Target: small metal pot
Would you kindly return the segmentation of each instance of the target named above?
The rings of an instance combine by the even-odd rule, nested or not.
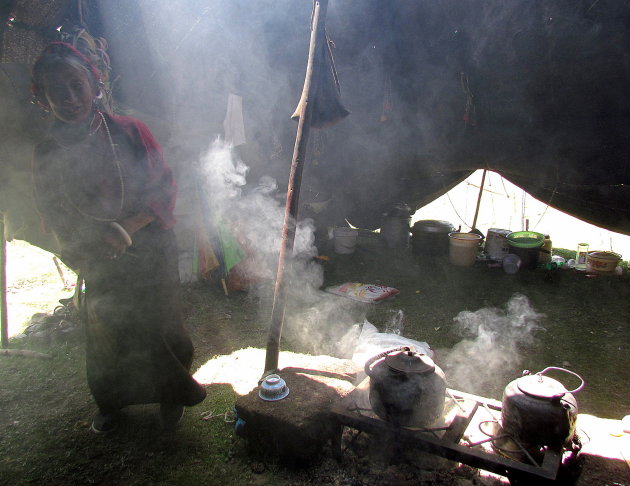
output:
[[[400,347],[379,354],[368,360],[365,365],[365,372],[370,377],[369,396],[370,403],[375,413],[382,419],[399,426],[423,427],[429,425],[442,416],[444,404],[446,387],[446,380],[443,371],[437,366],[430,357],[416,352],[411,347]]]
[[[531,375],[529,371],[524,371],[522,377],[515,380],[508,384],[503,393],[502,408],[502,427],[504,431],[525,444],[551,447],[562,446],[569,443],[573,438],[575,431],[575,424],[578,411],[577,402],[573,394],[581,390],[584,385],[584,381],[579,375],[563,368],[548,367],[540,372]],[[573,375],[579,379],[581,383],[576,389],[569,391],[557,380],[543,375],[550,370],[562,371]]]

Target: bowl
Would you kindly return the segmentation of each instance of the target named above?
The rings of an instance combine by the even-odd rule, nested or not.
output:
[[[599,272],[614,272],[618,264],[621,259],[621,255],[610,251],[596,251],[588,254],[587,259],[587,264],[590,268],[592,270]]]
[[[289,393],[289,389],[284,380],[278,374],[269,374],[260,385],[259,394],[260,398],[266,401],[277,401],[286,397]]]

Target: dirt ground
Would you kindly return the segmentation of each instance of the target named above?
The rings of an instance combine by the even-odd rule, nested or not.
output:
[[[399,464],[387,464],[371,451],[368,438],[357,439],[338,464],[326,450],[307,470],[292,470],[268,457],[248,451],[247,444],[234,433],[232,409],[239,391],[225,381],[209,385],[207,401],[188,410],[179,429],[171,435],[160,431],[154,406],[132,407],[122,428],[107,437],[94,436],[88,429],[94,409],[85,380],[84,355],[81,331],[42,339],[26,338],[12,341],[11,347],[50,353],[53,358],[0,357],[0,437],[0,484],[99,484],[103,485],[180,484],[250,484],[269,485],[334,484],[339,485],[470,484],[498,484],[499,479],[484,477],[476,469],[418,456]],[[403,310],[405,337],[429,343],[436,352],[436,362],[448,372],[458,361],[445,362],[453,349],[462,349],[462,343],[476,343],[476,337],[462,333],[454,320],[461,312],[495,308],[497,315],[505,317],[507,304],[515,294],[525,295],[538,317],[528,337],[506,348],[500,332],[492,337],[491,348],[511,354],[491,380],[449,382],[449,386],[500,400],[503,387],[525,369],[539,371],[550,365],[568,368],[583,377],[587,385],[576,395],[581,412],[618,420],[628,414],[630,373],[628,322],[630,297],[629,275],[592,277],[572,270],[537,270],[510,275],[482,263],[470,268],[451,267],[445,257],[422,260],[406,251],[384,249],[373,239],[365,238],[353,255],[335,255],[324,244],[319,251],[331,258],[316,264],[324,266],[325,286],[350,281],[387,284],[401,290],[397,298],[375,305],[358,306],[369,322],[383,332],[392,316]],[[243,291],[225,297],[216,282],[185,286],[186,322],[196,346],[195,370],[210,360],[249,347],[266,347],[269,303]],[[282,349],[305,353],[315,353],[287,328]],[[484,372],[484,356],[467,355],[474,375]],[[234,373],[238,376],[240,363],[234,362]],[[42,284],[35,278],[29,288]]]

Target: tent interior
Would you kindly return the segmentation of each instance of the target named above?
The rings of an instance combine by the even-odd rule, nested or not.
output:
[[[322,227],[343,223],[344,218],[356,227],[378,229],[382,213],[402,201],[417,210],[444,193],[478,169],[491,169],[541,201],[600,227],[626,234],[630,233],[628,182],[630,95],[628,91],[628,7],[626,2],[496,2],[492,1],[388,2],[370,0],[359,10],[349,2],[330,2],[327,27],[341,88],[341,102],[351,114],[332,127],[313,131],[300,203],[321,203],[316,218]],[[265,176],[274,178],[281,189],[286,185],[297,123],[289,119],[298,102],[304,75],[310,8],[297,1],[264,1],[251,8],[249,1],[215,2],[178,1],[157,7],[153,2],[99,1],[88,2],[15,0],[3,3],[2,15],[13,19],[2,24],[0,93],[4,107],[0,115],[3,194],[1,203],[12,235],[46,247],[45,236],[39,234],[28,188],[31,149],[46,125],[29,101],[29,69],[44,44],[62,32],[76,36],[75,25],[83,26],[93,37],[106,39],[111,62],[110,85],[118,111],[137,115],[154,130],[180,180],[180,233],[194,225],[194,182],[199,158],[217,137],[224,137],[229,95],[242,98],[243,142],[235,150],[248,168],[247,183],[254,186]]]
[[[286,338],[314,353],[346,343],[341,334],[365,318],[346,301],[338,314],[311,312],[313,303],[327,308],[330,296],[322,291],[323,283],[400,281],[400,295],[378,307],[369,305],[368,317],[385,322],[406,305],[410,332],[445,351],[467,340],[446,331],[459,313],[504,304],[527,289],[534,304],[549,316],[545,337],[527,357],[536,366],[553,362],[568,367],[588,366],[593,386],[584,393],[586,404],[617,427],[627,411],[630,364],[627,358],[628,271],[619,278],[587,278],[564,270],[514,275],[483,267],[478,274],[447,266],[446,260],[419,263],[415,254],[371,245],[386,216],[404,205],[416,219],[446,219],[463,228],[501,226],[517,231],[527,226],[524,201],[513,196],[517,190],[540,206],[529,218],[529,227],[547,233],[561,246],[563,228],[545,227],[556,210],[626,239],[592,242],[591,248],[623,253],[630,230],[630,0],[363,0],[359,2],[329,0],[326,32],[340,92],[330,91],[325,104],[341,112],[339,121],[311,129],[301,189],[295,253],[304,248],[310,259],[303,268],[307,295],[297,298],[291,313],[304,303],[308,308],[302,321],[287,311]],[[32,196],[32,151],[51,123],[30,100],[31,67],[48,41],[62,40],[91,48],[106,75],[106,91],[115,113],[136,117],[150,127],[177,179],[176,227],[182,282],[213,283],[198,294],[188,288],[188,316],[199,351],[194,365],[223,356],[235,357],[236,346],[264,347],[297,124],[293,117],[303,89],[312,13],[310,0],[6,0],[0,3],[0,202],[6,239],[24,241],[54,254],[57,246],[50,234],[43,232]],[[147,433],[141,446],[126,432],[119,436],[128,456],[97,469],[118,452],[110,442],[89,442],[76,425],[92,406],[80,374],[63,368],[82,367],[82,349],[65,344],[60,352],[71,364],[55,368],[57,387],[69,383],[74,389],[65,402],[46,391],[60,420],[46,422],[62,442],[54,464],[71,464],[57,473],[43,461],[19,460],[29,454],[17,426],[36,427],[39,422],[23,418],[5,425],[10,442],[0,452],[13,475],[36,482],[36,474],[45,474],[49,484],[62,484],[70,476],[79,485],[98,477],[96,484],[151,484],[163,473],[165,484],[231,483],[233,436],[210,419],[221,415],[186,417],[188,427],[203,437],[181,436],[171,444]],[[354,482],[336,475],[337,465],[321,469],[313,480],[289,477],[263,461],[248,461],[236,484],[407,484],[403,471]],[[231,267],[243,258],[239,248],[264,255],[251,269],[253,282],[263,282],[260,295],[231,292],[229,299],[215,282],[214,269]],[[349,225],[359,229],[368,243],[353,255],[334,255],[329,237],[330,228]],[[221,388],[229,381],[210,382],[212,405],[233,408],[234,394]],[[626,481],[628,463],[615,448],[607,480]],[[489,174],[477,226],[471,223],[480,184],[476,178],[484,170]],[[13,366],[39,387],[45,364]],[[23,403],[22,382],[15,380],[5,402]],[[517,354],[508,334],[496,333],[503,355]],[[57,444],[45,433],[32,450],[48,453]],[[80,464],[73,463],[79,445],[92,455]],[[458,187],[468,194],[439,207]],[[234,375],[248,367],[242,361],[226,365]],[[493,219],[492,204],[508,214],[508,219]],[[163,447],[180,463],[161,463]],[[468,362],[465,367],[488,372],[490,365]],[[578,485],[597,484],[598,478],[588,473]],[[318,326],[323,318],[338,326],[333,332]],[[476,477],[455,484],[494,484]],[[321,259],[310,251],[314,245],[331,257]],[[428,484],[454,484],[434,476]]]

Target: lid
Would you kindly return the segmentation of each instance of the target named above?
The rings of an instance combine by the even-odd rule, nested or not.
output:
[[[423,374],[431,373],[435,371],[435,364],[431,358],[423,354],[419,354],[410,350],[390,354],[384,359],[385,364],[395,371],[406,373]]]
[[[492,234],[504,237],[507,237],[512,231],[508,229],[493,228],[489,228],[487,233],[488,237]]]
[[[416,222],[413,226],[413,231],[420,231],[436,233],[449,233],[454,230],[454,226],[450,222],[439,220],[422,220]]]
[[[550,399],[559,398],[569,391],[558,381],[552,378],[538,374],[521,377],[517,381],[518,388],[525,394],[539,398]]]
[[[411,215],[412,211],[411,207],[406,203],[404,202],[399,202],[395,204],[386,212],[391,215],[397,214],[395,215]]]
[[[621,259],[621,255],[618,254],[613,252],[607,251],[596,251],[588,254],[589,258],[594,258],[602,260],[618,261]]]

